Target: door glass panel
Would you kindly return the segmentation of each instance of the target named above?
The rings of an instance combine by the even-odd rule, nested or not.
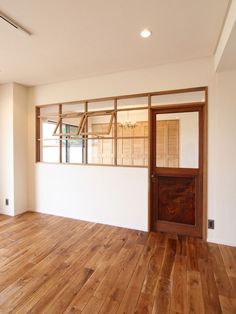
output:
[[[198,168],[199,152],[199,121],[198,112],[186,112],[182,113],[156,114],[156,167],[182,168]]]

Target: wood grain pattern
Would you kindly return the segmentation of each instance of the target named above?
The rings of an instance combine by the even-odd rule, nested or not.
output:
[[[195,224],[195,196],[196,192],[195,183],[195,177],[183,177],[159,176],[158,179],[158,211],[157,215],[158,219],[171,222],[193,225]]]
[[[213,244],[209,244],[199,239],[167,233],[149,233],[53,216],[34,213],[26,213],[16,217],[0,216],[0,313],[50,313],[120,313],[162,313],[187,313],[236,313],[236,248]]]

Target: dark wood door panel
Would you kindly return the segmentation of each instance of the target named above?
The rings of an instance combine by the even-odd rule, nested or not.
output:
[[[157,196],[158,200],[157,211],[157,219],[160,221],[165,221],[178,223],[191,225],[195,225],[196,221],[196,177],[190,177],[158,176],[157,185]]]

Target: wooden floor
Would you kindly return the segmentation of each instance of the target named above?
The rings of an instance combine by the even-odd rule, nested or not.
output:
[[[0,313],[48,313],[52,314],[65,313],[87,313],[91,314],[100,313],[199,313],[215,314],[220,313],[236,313],[236,249],[225,246],[208,244],[196,239],[158,233],[145,233],[132,230],[35,213],[27,213],[14,218],[0,216]]]

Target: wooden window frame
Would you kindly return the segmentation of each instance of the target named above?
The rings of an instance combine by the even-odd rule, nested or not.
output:
[[[109,135],[111,131],[113,122],[115,115],[115,113],[113,109],[111,112],[105,111],[107,112],[102,111],[88,112],[86,113],[81,126],[81,133],[80,131],[79,135],[86,136],[93,135],[99,137],[105,135]],[[89,117],[98,116],[108,116],[106,115],[111,115],[111,117],[109,122],[108,129],[106,132],[90,132],[86,131],[84,132],[82,131],[85,127],[86,123],[88,123],[88,119]]]
[[[131,137],[123,136],[117,136],[117,131],[119,123],[117,120],[117,116],[119,112],[131,111],[148,110],[148,105],[140,107],[131,106],[126,108],[117,108],[117,98],[113,98],[114,104],[114,109],[110,110],[106,110],[88,111],[88,106],[90,102],[92,103],[93,101],[83,101],[75,102],[76,104],[81,103],[85,103],[85,113],[77,113],[69,112],[62,114],[62,105],[70,104],[72,103],[68,103],[36,106],[36,123],[39,127],[37,133],[36,132],[37,140],[36,151],[39,152],[36,156],[36,162],[49,163],[47,162],[40,161],[40,142],[42,140],[40,137],[40,118],[46,118],[49,116],[56,116],[56,114],[43,115],[42,117],[40,114],[40,108],[58,105],[59,106],[59,110],[57,115],[59,118],[53,133],[54,136],[58,136],[58,140],[60,141],[60,162],[58,163],[75,164],[74,163],[62,162],[62,141],[65,140],[67,141],[79,139],[83,139],[85,144],[84,150],[82,158],[82,163],[75,163],[79,165],[92,165],[107,166],[147,168],[149,165],[132,165],[134,164],[126,165],[118,164],[117,160],[118,160],[117,156],[118,152],[117,147],[117,143],[119,139],[148,139],[148,136],[135,136]],[[88,162],[88,141],[95,139],[109,139],[114,140],[114,160],[113,164],[93,164]],[[105,132],[87,132],[88,126],[88,118],[92,116],[107,116],[107,114],[111,116],[108,127],[108,130]],[[73,133],[62,133],[62,126],[64,118],[72,118],[83,115],[83,118],[81,119],[77,134]],[[113,124],[114,126],[114,136],[106,136],[110,134]],[[94,101],[99,102],[99,98]],[[59,128],[60,133],[56,133]],[[128,100],[130,97],[127,97]],[[148,125],[148,119],[147,122]]]
[[[82,129],[83,122],[85,117],[86,113],[61,113],[60,115],[59,113],[59,118],[53,133],[53,136],[57,136],[61,137],[61,136],[65,137],[66,136],[79,136]],[[78,129],[77,133],[62,133],[61,126],[63,123],[63,119],[77,118],[82,117],[80,122],[77,128]],[[56,133],[58,129],[59,129],[59,133]]]

